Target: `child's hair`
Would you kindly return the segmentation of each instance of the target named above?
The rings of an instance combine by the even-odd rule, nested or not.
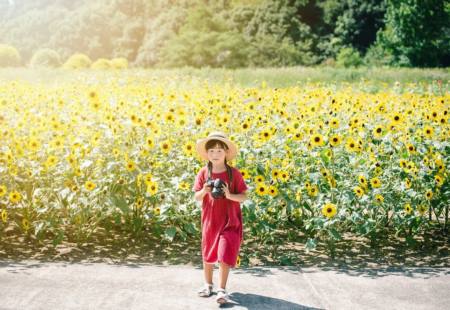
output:
[[[213,148],[217,146],[225,150],[229,150],[227,144],[220,140],[212,139],[208,141],[207,142],[205,146],[206,151]],[[227,160],[225,157],[224,162],[225,166],[227,170],[228,177],[230,181],[230,185],[229,188],[231,194],[232,192],[232,186],[231,186],[233,179],[231,166],[228,165]],[[208,179],[212,178],[211,177],[212,167],[212,162],[208,160]]]

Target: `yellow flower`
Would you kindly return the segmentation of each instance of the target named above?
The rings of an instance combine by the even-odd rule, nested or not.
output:
[[[90,181],[86,181],[84,185],[87,190],[90,191],[91,191],[96,188],[96,184]]]
[[[322,214],[327,217],[330,218],[334,217],[336,213],[336,206],[334,204],[330,203],[326,203],[322,208]]]
[[[380,125],[379,125],[375,127],[372,132],[374,137],[374,138],[378,139],[382,137],[383,133],[383,127]]]
[[[25,231],[26,231],[30,228],[30,224],[28,220],[29,219],[23,218],[22,220],[22,224]]]
[[[189,143],[184,144],[183,149],[185,155],[190,156],[193,154],[195,147],[195,145],[191,142],[187,142]]]
[[[411,183],[410,179],[406,178],[405,181],[405,188],[409,189],[411,187]]]
[[[260,175],[259,175],[255,177],[255,182],[257,183],[261,183],[265,181],[265,180],[264,176]]]
[[[361,186],[363,187],[367,187],[367,180],[365,176],[363,175],[359,175],[358,180]]]
[[[159,207],[155,207],[153,210],[154,214],[156,215],[160,215],[160,208]]]
[[[375,177],[376,178],[372,178],[370,182],[371,182],[371,186],[374,188],[378,188],[381,187],[381,182],[379,178]]]
[[[318,195],[319,189],[318,191],[318,186],[314,184],[315,185],[311,185],[308,189],[308,195],[312,197],[316,197]]]
[[[376,196],[375,194],[375,200],[378,202],[376,203],[380,203],[384,202],[384,198],[381,194],[377,194]]]
[[[260,182],[262,183],[257,183],[256,186],[256,193],[261,196],[264,195],[268,192],[268,188],[267,187],[264,183]]]
[[[324,145],[324,141],[322,135],[318,134],[315,134],[311,136],[310,141],[311,145],[314,146],[322,146]]]
[[[355,186],[357,187],[353,187],[355,188],[353,189],[355,193],[358,197],[362,197],[364,194],[364,189],[359,186]]]
[[[438,187],[442,186],[444,181],[443,177],[439,175],[435,175],[435,181]]]
[[[276,169],[273,169],[272,172],[272,177],[275,181],[276,180],[279,178],[280,174],[280,170]]]
[[[280,180],[283,182],[286,182],[289,178],[289,173],[286,171],[281,171],[278,178]]]
[[[432,138],[433,134],[434,134],[434,130],[433,127],[429,126],[425,126],[423,130],[424,135],[428,138]]]
[[[147,193],[149,193],[151,195],[155,195],[158,191],[158,183],[154,182],[155,181],[150,181],[147,185]]]
[[[132,161],[128,161],[126,165],[126,169],[130,172],[134,171],[136,168],[136,166],[134,162]]]
[[[168,154],[170,151],[172,147],[170,141],[168,140],[166,140],[160,143],[160,145],[161,149],[164,154]]]
[[[16,191],[14,191],[9,194],[9,198],[12,203],[16,203],[20,202],[22,197],[20,193]]]
[[[1,185],[0,188],[0,197],[4,196],[5,195],[7,191],[7,187],[3,185]]]
[[[241,174],[244,179],[248,179],[250,176],[249,171],[246,169],[240,169]]]
[[[341,137],[338,135],[334,135],[329,138],[329,142],[332,147],[334,147],[338,146],[341,142]]]
[[[1,217],[3,222],[6,223],[8,219],[8,215],[7,210],[2,210]]]
[[[414,145],[410,143],[408,143],[406,147],[407,147],[408,152],[412,154],[416,153],[416,149]]]
[[[353,138],[348,138],[346,143],[346,147],[347,151],[352,152],[357,151],[358,147],[356,143]]]
[[[241,262],[240,256],[237,257],[236,266],[239,267]]]
[[[28,145],[29,149],[35,151],[39,150],[41,146],[41,143],[37,138],[33,137],[29,139]]]
[[[300,202],[302,198],[302,195],[301,190],[297,190],[295,198],[297,202]]]
[[[273,197],[277,196],[278,192],[278,191],[277,187],[276,187],[272,185],[270,185],[268,191],[269,195],[271,195]]]
[[[408,203],[407,202],[404,206],[404,211],[405,209],[406,214],[410,214],[412,212],[412,208],[410,204]]]
[[[271,131],[269,130],[262,130],[264,131],[260,132],[260,138],[262,141],[266,141],[270,140],[270,139],[272,135]]]
[[[428,209],[428,207],[422,204],[418,206],[417,209],[420,215],[423,216]]]
[[[430,188],[428,191],[427,189],[426,195],[425,193],[427,199],[430,200],[433,196],[433,192]]]
[[[339,119],[335,118],[332,118],[329,123],[331,128],[335,129],[339,128]]]

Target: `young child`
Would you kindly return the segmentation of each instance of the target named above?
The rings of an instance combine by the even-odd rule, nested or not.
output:
[[[219,263],[219,287],[216,300],[220,305],[229,301],[226,285],[230,268],[234,268],[236,265],[241,243],[243,239],[243,224],[240,203],[246,200],[247,196],[246,192],[247,186],[240,171],[236,168],[228,165],[227,161],[231,160],[236,156],[238,151],[236,146],[224,133],[216,131],[209,134],[208,137],[197,141],[196,148],[200,156],[208,162],[197,174],[193,188],[195,200],[202,201],[201,223],[202,229],[202,240],[201,245],[204,273],[205,285],[197,292],[200,297],[210,297],[213,289],[213,272],[215,262]],[[224,195],[220,197],[212,195],[213,186],[208,186],[208,178],[213,180],[218,178],[226,182],[222,187]]]

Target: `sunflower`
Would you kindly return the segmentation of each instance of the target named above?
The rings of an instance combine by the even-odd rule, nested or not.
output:
[[[380,125],[379,125],[375,127],[372,132],[373,133],[373,137],[376,139],[378,139],[382,137],[383,133],[383,127]]]
[[[153,137],[147,137],[145,141],[146,142],[146,146],[150,148],[153,148],[155,144]]]
[[[134,162],[132,161],[128,161],[126,165],[126,169],[130,172],[134,171],[136,168],[136,166]]]
[[[323,136],[320,134],[315,134],[311,136],[310,141],[311,145],[314,146],[323,146],[324,144]]]
[[[428,209],[428,207],[426,205],[422,204],[418,206],[417,209],[420,215],[423,216]]]
[[[272,132],[269,130],[264,130],[260,132],[260,138],[261,140],[266,142],[270,140],[272,135]]]
[[[28,219],[24,218],[22,220],[22,225],[24,230],[27,231],[28,231],[30,227],[30,223],[29,223]]]
[[[373,188],[377,188],[381,187],[381,180],[377,177],[375,177],[370,180],[371,185]]]
[[[5,195],[7,191],[7,187],[3,185],[1,185],[0,188],[0,197],[4,196]]]
[[[358,186],[355,186],[353,190],[354,192],[359,198],[363,196],[364,194],[364,189],[362,187]]]
[[[381,203],[384,202],[384,198],[381,194],[377,194],[376,196],[375,194],[375,199],[377,203]]]
[[[249,122],[245,121],[241,124],[241,128],[245,131],[249,130],[250,129],[250,125]]]
[[[318,186],[314,184],[315,185],[311,185],[308,189],[308,195],[312,197],[316,197],[318,195],[319,189],[318,191]]]
[[[359,175],[358,178],[358,180],[361,186],[363,187],[367,187],[367,183],[368,185],[366,177],[363,175]]]
[[[430,139],[431,139],[434,133],[434,128],[432,126],[428,126],[428,125],[424,127],[423,132],[426,137]]]
[[[353,152],[357,151],[358,147],[354,139],[350,137],[350,138],[347,139],[346,143],[346,147],[347,151],[352,152]]]
[[[5,224],[7,222],[8,218],[8,214],[7,210],[2,210],[1,215],[2,220]]]
[[[280,174],[280,170],[276,169],[273,169],[271,173],[272,174],[272,178],[275,180],[277,180],[279,178]]]
[[[96,184],[90,181],[86,181],[84,185],[87,190],[90,191],[91,191],[96,188]]]
[[[240,172],[242,176],[244,179],[248,179],[250,176],[249,171],[246,169],[240,169]]]
[[[268,192],[270,196],[274,197],[278,195],[278,191],[277,187],[276,187],[272,185],[270,185],[268,189]]]
[[[278,178],[280,180],[283,182],[286,182],[289,178],[289,173],[286,171],[280,171]]]
[[[187,142],[189,143],[184,144],[183,149],[184,154],[188,156],[191,156],[193,154],[194,148],[195,147],[193,143],[191,142]]]
[[[340,128],[339,127],[339,119],[335,118],[332,118],[329,123],[330,127],[334,129]]]
[[[405,181],[405,188],[409,189],[411,186],[411,182],[409,178],[406,178]]]
[[[444,179],[441,175],[435,175],[435,177],[434,178],[437,185],[439,187],[443,185]]]
[[[402,122],[403,121],[403,117],[402,114],[398,113],[394,113],[392,117],[392,121],[394,125],[396,125]]]
[[[301,131],[300,130],[296,130],[293,134],[293,140],[296,141],[301,141],[303,139],[303,135]]]
[[[410,143],[408,143],[406,147],[408,151],[410,154],[414,154],[416,153],[416,149],[414,145]]]
[[[428,200],[430,200],[433,196],[433,191],[430,189],[426,191],[425,195]]]
[[[256,183],[261,183],[265,181],[265,180],[264,176],[260,175],[259,175],[254,178]]]
[[[40,140],[34,137],[32,137],[28,142],[28,146],[30,150],[35,151],[39,150],[41,146],[41,144]]]
[[[45,165],[48,167],[54,167],[52,166],[56,165],[57,161],[57,157],[53,155],[50,155],[47,159]]]
[[[153,209],[153,213],[156,215],[160,215],[160,207],[156,207]]]
[[[330,203],[326,203],[322,208],[322,214],[327,217],[330,218],[334,217],[336,213],[336,208],[335,204]]]
[[[302,195],[301,190],[297,190],[296,192],[295,199],[297,202],[300,202],[302,198]]]
[[[149,193],[151,195],[155,195],[158,191],[158,183],[154,182],[155,181],[150,181],[147,185],[147,193]]]
[[[163,153],[168,154],[172,147],[170,141],[166,140],[164,142],[163,140],[160,144],[161,149]]]
[[[9,194],[9,200],[13,203],[17,203],[21,201],[22,197],[20,193],[16,191],[14,191]]]
[[[407,202],[404,206],[404,211],[405,209],[406,214],[411,214],[412,210],[412,208],[410,204],[408,203]]]
[[[334,135],[329,138],[329,142],[332,147],[336,147],[337,146],[341,143],[341,139],[339,135],[335,134],[337,135]]]
[[[267,194],[268,190],[267,186],[263,183],[261,182],[256,184],[256,193],[261,196]]]

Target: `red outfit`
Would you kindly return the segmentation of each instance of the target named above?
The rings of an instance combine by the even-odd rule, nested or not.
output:
[[[202,229],[202,245],[201,243],[203,262],[210,263],[223,262],[233,267],[235,267],[241,243],[243,239],[243,224],[240,203],[229,199],[223,198],[214,199],[211,195],[211,193],[207,193],[203,198],[201,219]],[[241,173],[237,168],[232,167],[233,179],[233,189],[229,188],[231,193],[240,194],[248,189]],[[199,172],[196,177],[193,191],[197,191],[201,190],[208,177],[208,169],[206,165]],[[218,173],[211,172],[211,179],[219,178],[225,181],[229,186],[229,181],[226,169],[224,172]]]

